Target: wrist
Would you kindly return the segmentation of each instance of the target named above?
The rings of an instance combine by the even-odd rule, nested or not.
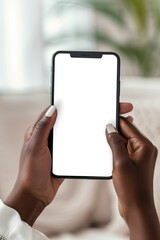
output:
[[[154,203],[150,203],[152,204],[148,204],[141,206],[137,206],[130,208],[127,213],[124,219],[125,219],[126,222],[128,226],[130,233],[131,239],[141,240],[145,239],[146,240],[150,240],[154,235],[154,239],[156,240],[160,239],[160,226],[159,221],[155,207]]]
[[[133,205],[128,208],[125,213],[124,216],[123,216],[129,228],[131,224],[132,226],[132,222],[136,220],[137,219],[145,217],[143,218],[147,217],[146,216],[151,214],[151,215],[156,213],[154,202],[149,202],[151,203],[137,204]]]
[[[21,218],[21,220],[27,223],[31,226],[32,226],[45,207],[43,203],[44,202],[42,202],[31,195],[30,192],[25,189],[22,189],[14,188],[10,194],[3,203],[16,210],[19,214]]]

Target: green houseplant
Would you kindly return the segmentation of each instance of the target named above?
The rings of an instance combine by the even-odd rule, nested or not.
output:
[[[139,70],[139,74],[143,76],[160,76],[160,70],[159,65],[160,57],[160,48],[159,44],[160,40],[160,2],[157,0],[69,0],[71,1],[63,0],[57,0],[52,7],[51,10],[57,11],[59,14],[63,12],[71,9],[74,11],[75,7],[79,7],[92,8],[98,18],[104,17],[103,18],[104,23],[110,21],[112,25],[117,29],[120,35],[123,35],[125,32],[125,38],[122,42],[120,39],[121,37],[116,36],[116,37],[112,35],[112,31],[110,28],[106,28],[106,29],[99,24],[98,21],[94,23],[94,30],[89,32],[77,31],[77,35],[81,38],[91,37],[98,43],[105,45],[105,44],[110,46],[122,56],[122,58],[125,57],[131,64],[134,63]],[[60,34],[59,36],[55,36],[48,39],[48,42],[60,41],[64,41],[68,34]]]

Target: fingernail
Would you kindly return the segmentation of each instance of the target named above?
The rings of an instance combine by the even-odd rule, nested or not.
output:
[[[47,111],[45,115],[47,117],[52,117],[56,109],[54,105],[50,106],[50,107]]]
[[[106,126],[106,130],[108,134],[116,132],[118,132],[114,127],[112,124],[107,124]]]

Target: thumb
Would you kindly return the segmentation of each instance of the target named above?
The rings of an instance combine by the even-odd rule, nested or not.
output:
[[[52,105],[47,111],[43,117],[38,121],[37,122],[34,129],[31,137],[33,144],[37,145],[41,145],[45,143],[46,143],[47,139],[48,141],[49,134],[56,120],[57,115],[57,111],[55,107],[55,106]]]
[[[106,137],[109,144],[111,148],[113,155],[113,166],[124,166],[124,164],[128,164],[129,163],[128,158],[128,152],[126,147],[126,143],[127,143],[125,138],[121,136],[118,132],[113,126],[112,124],[108,124],[106,127]]]

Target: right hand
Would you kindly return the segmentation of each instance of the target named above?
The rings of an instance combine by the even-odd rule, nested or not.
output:
[[[122,217],[128,222],[131,213],[138,209],[141,209],[145,207],[149,207],[154,205],[153,192],[153,181],[154,169],[156,161],[157,155],[157,150],[155,146],[145,137],[128,121],[124,118],[120,118],[120,127],[121,135],[111,126],[112,131],[109,131],[109,135],[106,131],[107,140],[112,150],[113,154],[113,181],[116,192],[118,197],[119,205],[119,210]]]

